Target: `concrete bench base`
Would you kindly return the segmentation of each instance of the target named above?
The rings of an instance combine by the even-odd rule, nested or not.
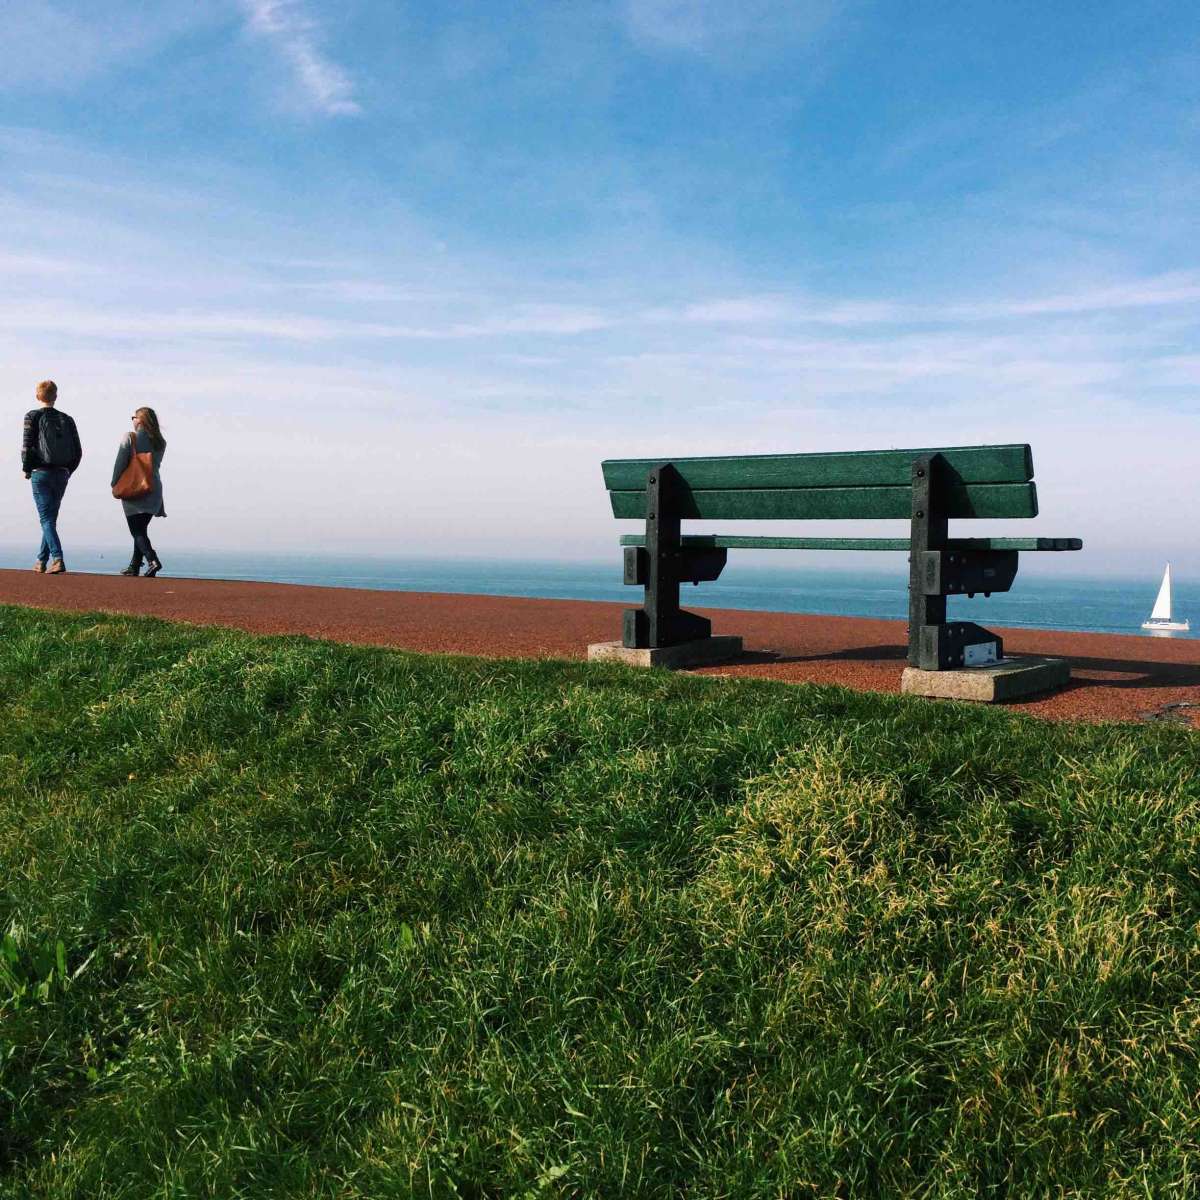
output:
[[[1016,699],[1062,687],[1070,681],[1070,668],[1065,660],[1024,657],[1003,659],[996,663],[970,668],[936,671],[927,671],[911,667],[904,669],[901,685],[902,692],[913,695],[991,703]]]
[[[726,662],[742,654],[743,642],[742,637],[725,635],[708,637],[668,647],[652,648],[627,648],[619,641],[596,643],[588,646],[588,661],[616,661],[639,667],[660,667],[670,669],[680,669]]]

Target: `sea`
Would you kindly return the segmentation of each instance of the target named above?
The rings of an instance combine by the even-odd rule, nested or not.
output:
[[[545,561],[473,558],[372,557],[276,552],[244,554],[224,551],[171,551],[166,575],[385,590],[476,594],[639,603],[640,589],[623,585],[619,553],[606,561]],[[949,616],[986,625],[1190,638],[1200,637],[1200,580],[1177,575],[1172,582],[1176,617],[1191,617],[1191,633],[1149,634],[1140,629],[1155,600],[1161,578],[1098,578],[1025,568],[1032,555],[1025,555],[1012,591],[986,598],[951,597]],[[814,561],[819,556],[794,554],[786,565],[756,563],[733,552],[721,579],[684,589],[684,606],[819,614],[907,620],[906,566],[901,555],[888,555],[886,568],[829,567]],[[128,550],[72,549],[68,566],[74,572],[115,573],[127,562]],[[28,550],[0,546],[0,567],[29,569]]]

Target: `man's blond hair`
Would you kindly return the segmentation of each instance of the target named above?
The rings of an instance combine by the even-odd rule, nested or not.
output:
[[[58,389],[56,383],[51,380],[45,380],[38,383],[36,389],[36,397],[39,402],[52,405],[56,402]]]

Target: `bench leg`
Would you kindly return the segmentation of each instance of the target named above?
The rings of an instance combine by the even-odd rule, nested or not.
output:
[[[958,582],[995,577],[991,584],[981,584],[978,590],[1007,590],[1016,572],[1017,552],[999,552],[986,556],[948,553],[948,523],[944,494],[950,483],[942,456],[936,454],[915,459],[912,469],[912,515],[910,545],[909,625],[908,664],[930,672],[997,661],[1003,657],[1003,639],[973,622],[947,622],[947,592],[966,590]]]
[[[657,648],[670,646],[711,636],[711,623],[707,618],[679,609],[680,584],[689,557],[683,553],[678,499],[682,483],[674,467],[663,463],[648,473],[645,557],[633,556],[635,578],[630,580],[630,555],[626,556],[626,580],[645,583],[643,608],[626,610],[623,616],[623,645],[628,648]],[[638,577],[644,571],[645,579]]]

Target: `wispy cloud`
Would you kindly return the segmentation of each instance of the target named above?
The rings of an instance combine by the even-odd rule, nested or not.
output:
[[[339,319],[298,313],[253,312],[212,309],[177,310],[170,313],[47,305],[0,305],[0,317],[8,330],[43,331],[92,338],[138,339],[215,338],[312,342],[371,340],[451,341],[533,335],[564,338],[607,329],[617,320],[599,312],[556,304],[522,304],[509,314],[475,320],[417,324]]]
[[[126,339],[181,338],[313,342],[392,341],[439,342],[494,341],[531,336],[570,340],[604,333],[656,343],[659,355],[664,344],[709,356],[731,348],[756,360],[769,354],[780,369],[792,370],[798,362],[831,370],[880,371],[899,377],[953,373],[978,366],[982,355],[994,364],[1026,361],[1020,348],[1052,318],[1060,318],[1053,357],[1073,358],[1079,352],[1069,320],[1142,308],[1191,310],[1200,300],[1200,279],[1183,272],[1171,276],[1151,277],[1084,292],[1002,302],[914,306],[827,297],[737,296],[646,310],[628,297],[611,297],[606,305],[589,306],[496,294],[485,304],[451,292],[437,296],[379,283],[360,293],[367,313],[328,312],[323,303],[308,311],[231,307],[223,300],[161,309],[0,301],[0,319],[8,330],[55,332],[77,337]],[[0,245],[0,266],[16,276],[27,269],[42,274],[100,272],[99,265],[5,254]],[[827,330],[833,341],[811,340],[826,334],[797,335],[804,330]],[[236,281],[239,288],[270,292],[276,288],[253,289],[253,279]],[[1010,334],[1014,320],[1025,331],[1018,337]],[[992,333],[973,332],[999,321]],[[913,339],[920,338],[920,353],[912,353]]]
[[[9,276],[42,278],[47,277],[57,278],[95,272],[94,268],[75,260],[48,256],[17,253],[7,253],[0,247],[0,271]]]
[[[712,299],[690,304],[678,309],[662,309],[646,315],[657,321],[704,325],[765,325],[797,323],[849,326],[892,322],[911,318],[912,314],[892,303],[865,301],[847,301],[824,298],[799,298],[782,295],[746,295]]]
[[[810,325],[841,326],[961,324],[996,320],[1112,313],[1141,309],[1159,309],[1200,304],[1200,272],[1179,271],[1165,274],[1132,278],[1076,291],[984,302],[933,304],[907,304],[885,300],[861,300],[781,294],[755,294],[709,299],[674,308],[661,308],[642,313],[640,318],[662,324],[749,326]]]
[[[740,54],[753,47],[779,49],[785,44],[792,47],[821,33],[841,8],[837,0],[744,0],[736,5],[724,0],[625,0],[625,25],[633,40],[643,47],[704,55]]]
[[[1015,317],[1081,313],[1164,307],[1200,302],[1200,272],[1182,271],[1131,280],[1087,290],[1005,303],[965,305],[950,309],[948,315],[969,318]]]
[[[36,86],[37,91],[70,92],[107,71],[137,61],[180,36],[221,20],[219,4],[197,4],[192,0],[162,0],[152,5],[109,0],[103,5],[72,3],[61,0],[27,0],[23,3],[4,4],[0,10],[0,91],[11,91]],[[70,64],[66,69],[53,69],[52,64]]]
[[[345,71],[322,53],[318,45],[318,26],[299,0],[242,0],[250,31],[271,41],[293,71],[308,103],[321,113],[333,116],[356,115],[363,111],[353,95],[353,83]]]

